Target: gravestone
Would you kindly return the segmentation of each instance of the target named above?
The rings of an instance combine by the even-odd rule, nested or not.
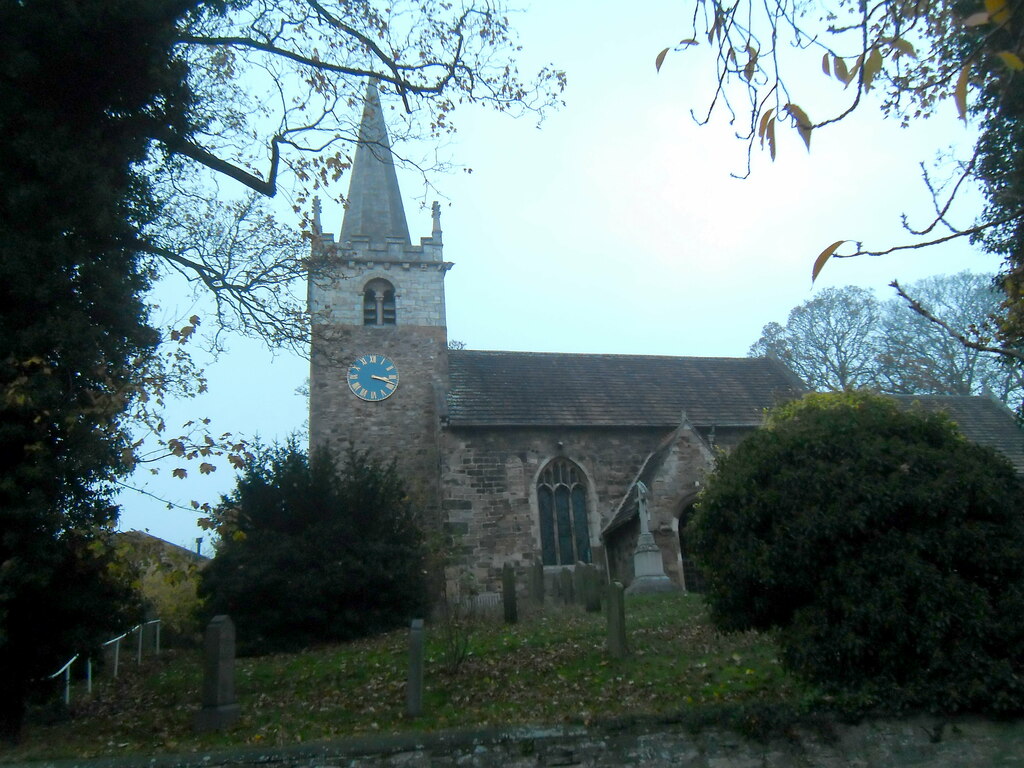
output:
[[[543,565],[538,559],[529,569],[529,592],[531,600],[538,605],[543,605],[544,599],[544,576]]]
[[[234,680],[235,650],[235,628],[228,615],[218,615],[212,619],[205,630],[204,645],[204,673],[202,689],[202,707],[194,718],[194,729],[199,732],[224,729],[236,722],[241,714],[235,697]]]
[[[582,562],[577,562],[572,572],[573,578],[573,587],[574,601],[578,604],[584,604],[585,600],[586,592],[587,565]]]
[[[518,617],[515,574],[511,564],[507,563],[503,566],[502,573],[502,595],[504,614],[504,620],[506,624],[513,624],[517,623]]]
[[[425,643],[424,630],[424,623],[422,619],[414,619],[411,623],[409,639],[409,669],[407,685],[407,700],[406,713],[408,717],[413,718],[421,716],[423,711],[424,670],[424,647]]]
[[[587,612],[592,613],[600,613],[602,604],[601,595],[603,583],[603,575],[600,569],[595,565],[592,564],[585,567],[585,574],[584,583],[585,589],[582,601]]]
[[[635,485],[637,500],[637,514],[640,525],[640,532],[634,552],[634,579],[627,590],[628,594],[668,592],[678,591],[679,587],[665,574],[661,551],[649,529],[650,515],[648,508],[648,488],[643,482],[637,481]]]
[[[565,604],[571,604],[575,602],[574,597],[572,572],[566,567],[561,570],[559,575],[561,600]]]
[[[616,581],[611,583],[608,588],[607,646],[609,654],[614,658],[620,659],[625,657],[628,651],[627,647],[624,606],[624,590],[622,584]]]

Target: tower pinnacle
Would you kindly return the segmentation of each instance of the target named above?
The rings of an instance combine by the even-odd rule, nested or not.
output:
[[[345,212],[339,240],[344,243],[355,237],[366,237],[373,243],[383,244],[387,238],[399,238],[406,244],[411,243],[393,158],[375,79],[370,79],[367,84],[363,112],[352,169],[348,197],[348,206]]]

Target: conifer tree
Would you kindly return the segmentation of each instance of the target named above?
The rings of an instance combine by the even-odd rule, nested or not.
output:
[[[157,343],[142,299],[150,278],[134,242],[139,229],[158,212],[140,168],[150,148],[146,136],[154,124],[175,124],[185,130],[189,93],[170,55],[177,20],[187,7],[179,2],[120,0],[86,5],[68,2],[7,3],[0,7],[0,351],[0,677],[5,683],[0,701],[0,735],[12,738],[18,731],[29,681],[55,670],[64,659],[123,624],[124,591],[106,578],[104,536],[116,519],[112,482],[127,469],[121,421],[133,396],[133,364]]]
[[[223,534],[216,558],[203,570],[201,590],[208,614],[230,613],[237,627],[239,648],[242,652],[295,651],[316,643],[345,640],[400,626],[424,612],[426,604],[425,543],[419,515],[393,465],[368,454],[351,450],[341,458],[322,448],[310,458],[294,442],[262,451],[246,470],[232,493],[224,497],[216,514]]]
[[[431,112],[420,122],[436,135],[449,130],[448,114],[459,101],[485,102],[502,111],[552,104],[547,84],[562,87],[561,73],[543,70],[536,86],[522,82],[508,60],[516,50],[507,20],[494,2],[478,9],[416,0],[388,3],[305,0],[107,0],[87,4],[71,0],[0,3],[0,681],[0,738],[18,733],[28,684],[110,629],[123,627],[121,587],[107,580],[105,536],[116,520],[113,490],[139,458],[126,426],[127,414],[168,371],[153,361],[159,337],[148,316],[145,293],[160,274],[175,271],[213,296],[214,314],[221,328],[253,334],[277,344],[305,345],[308,323],[287,289],[288,281],[304,276],[306,251],[295,226],[276,223],[255,200],[274,195],[287,176],[295,185],[293,200],[309,201],[308,190],[335,180],[347,169],[358,94],[369,77],[377,78],[411,111]],[[221,178],[252,193],[223,201],[211,190]],[[206,456],[206,443],[193,450],[176,438],[163,440],[168,454]],[[45,606],[47,633],[37,632]],[[193,319],[179,337],[195,330]]]

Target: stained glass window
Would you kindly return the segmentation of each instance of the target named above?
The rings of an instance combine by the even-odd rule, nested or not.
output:
[[[592,562],[587,511],[587,489],[585,477],[577,465],[567,459],[559,458],[549,463],[541,473],[537,485],[537,493],[542,561],[546,565],[571,565],[577,562]]]
[[[553,499],[553,492],[551,488],[546,486],[538,486],[538,504],[540,521],[542,560],[544,564],[557,564],[557,558],[554,532]]]

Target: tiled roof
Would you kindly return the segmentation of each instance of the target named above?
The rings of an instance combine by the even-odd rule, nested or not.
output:
[[[918,406],[929,412],[943,412],[956,423],[965,437],[979,444],[995,448],[1007,456],[1019,474],[1024,474],[1024,429],[1018,426],[1011,410],[993,398],[981,396],[922,395],[894,396],[900,404],[906,407]]]
[[[993,398],[982,396],[897,395],[892,396],[900,406],[908,409],[918,407],[928,412],[943,412],[958,425],[959,429],[969,440],[998,450],[1008,457],[1018,473],[1024,475],[1024,429],[1018,426],[1013,412]],[[637,503],[634,488],[636,480],[641,480],[651,488],[676,435],[672,435],[648,456],[626,494],[620,502],[612,519],[602,532],[603,537],[637,516]],[[695,490],[679,500],[682,505],[696,494]]]
[[[181,561],[202,563],[211,559],[189,549],[165,540],[143,531],[131,530],[124,532],[118,532],[117,536],[129,543],[132,548],[134,556],[138,559],[163,559],[169,556]]]
[[[781,362],[765,358],[730,358],[600,355],[462,350],[449,351],[450,385],[446,403],[451,426],[645,426],[674,427],[680,423],[683,411],[694,426],[760,425],[765,409],[804,392],[803,384]]]

